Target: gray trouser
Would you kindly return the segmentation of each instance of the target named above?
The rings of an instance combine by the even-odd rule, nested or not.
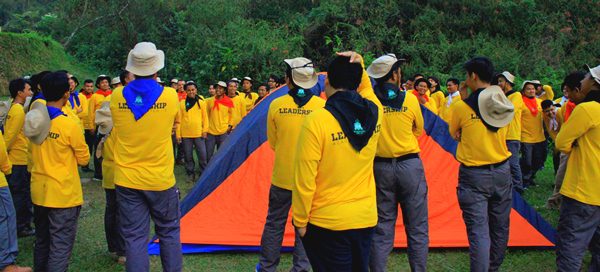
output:
[[[415,158],[402,161],[380,162],[374,162],[374,174],[376,183],[377,195],[378,223],[375,229],[371,246],[370,271],[386,271],[388,256],[393,249],[399,202],[402,212],[402,216],[408,241],[408,247],[407,251],[410,266],[412,271],[426,271],[429,241],[428,230],[428,211],[427,194],[428,190],[423,165],[420,158]]]
[[[564,153],[560,153],[560,160],[558,169],[556,175],[555,180],[555,184],[553,193],[547,201],[547,205],[552,208],[553,207],[560,207],[560,203],[562,198],[560,191],[566,173],[566,169],[569,157],[569,154]]]
[[[207,156],[205,139],[201,137],[196,138],[183,138],[182,141],[185,157],[185,166],[187,175],[191,175],[194,174],[194,168],[195,162],[193,156],[193,152],[195,149],[198,160],[199,170],[201,174],[203,172],[207,164]]]
[[[548,142],[544,141],[539,143],[521,143],[521,150],[522,154],[520,160],[520,164],[522,172],[522,177],[524,185],[529,185],[535,178],[536,174],[544,165],[546,159],[547,153],[547,143]]]
[[[556,254],[557,270],[569,272],[572,271],[580,271],[586,248],[590,249],[592,256],[589,271],[600,271],[600,206],[591,205],[583,203],[571,198],[562,196],[563,198],[560,209],[560,214],[558,226],[558,233]]]
[[[0,270],[3,270],[7,266],[15,263],[18,253],[17,230],[16,219],[16,215],[9,188],[5,186],[6,187],[0,187]]]
[[[72,251],[75,241],[77,229],[77,223],[81,208],[81,206],[69,208],[51,208],[34,205],[34,222],[36,230],[35,236],[34,257],[34,271],[39,272],[45,271],[52,272],[62,272],[67,271]]]
[[[126,271],[150,271],[150,264],[147,246],[149,241],[150,217],[154,221],[156,236],[159,240],[161,260],[164,272],[182,271],[182,248],[180,240],[180,222],[179,195],[176,186],[163,191],[153,191],[139,190],[118,186],[116,186],[120,232],[125,241],[126,263]]]
[[[271,185],[269,195],[269,202],[268,213],[261,240],[260,259],[259,261],[260,271],[275,271],[280,261],[280,252],[282,243],[284,236],[285,227],[292,202],[292,192],[288,190]],[[295,232],[295,242],[293,256],[293,267],[291,271],[309,271],[310,264],[302,243],[299,233]]]
[[[210,162],[210,160],[215,152],[219,149],[222,143],[224,142],[228,135],[227,134],[217,135],[207,134],[206,144],[207,162]]]
[[[509,218],[512,205],[512,186],[509,163],[506,162],[497,166],[489,166],[487,169],[461,166],[459,172],[459,182],[457,190],[458,201],[462,212],[468,235],[470,256],[470,271],[497,271],[503,261],[509,237]]]
[[[512,154],[510,158],[509,157],[510,169],[512,178],[512,182],[513,188],[518,190],[522,190],[523,188],[522,174],[520,164],[520,149],[521,145],[520,141],[511,140],[506,141],[508,149]]]

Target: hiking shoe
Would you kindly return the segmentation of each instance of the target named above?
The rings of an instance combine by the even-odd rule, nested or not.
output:
[[[21,267],[13,264],[13,265],[6,266],[1,272],[31,272],[33,271],[32,268],[28,267]]]

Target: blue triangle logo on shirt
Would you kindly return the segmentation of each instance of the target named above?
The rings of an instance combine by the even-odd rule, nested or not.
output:
[[[362,126],[362,125],[358,119],[356,119],[354,123],[354,128],[353,132],[357,135],[362,135],[366,132]]]
[[[136,97],[134,103],[137,105],[143,105],[143,100],[141,96],[139,95],[137,96]]]
[[[300,97],[304,97],[306,96],[305,91],[304,89],[298,89],[297,96]]]
[[[396,92],[394,90],[390,89],[388,91],[388,98],[389,100],[394,99],[398,96]]]

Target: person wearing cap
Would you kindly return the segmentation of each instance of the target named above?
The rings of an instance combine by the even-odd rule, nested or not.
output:
[[[234,113],[234,102],[226,94],[227,84],[221,80],[216,85],[215,96],[211,97],[206,100],[208,119],[208,130],[206,142],[207,162],[209,162],[216,150],[218,150],[227,137],[227,134],[232,130],[232,121]]]
[[[458,201],[467,230],[469,245],[471,271],[497,271],[502,264],[508,242],[509,220],[512,203],[512,182],[508,160],[511,155],[506,145],[506,137],[507,127],[514,117],[514,106],[498,86],[490,85],[494,75],[494,65],[487,57],[476,57],[466,62],[463,67],[466,71],[466,85],[473,91],[469,97],[458,102],[451,108],[449,128],[450,135],[459,141],[455,157],[460,163],[457,193]]]
[[[177,127],[176,132],[177,139],[182,142],[184,152],[186,173],[188,182],[193,182],[196,180],[195,171],[195,164],[193,156],[194,150],[197,154],[199,177],[204,170],[207,164],[206,141],[209,125],[206,101],[201,97],[197,95],[197,85],[190,81],[184,87],[188,95],[186,100],[180,102],[180,107],[178,117],[180,121]]]
[[[555,144],[554,148],[559,155],[558,162],[558,166],[555,174],[554,189],[552,194],[548,199],[546,203],[546,207],[552,209],[559,209],[562,199],[562,195],[560,194],[560,190],[565,177],[566,169],[569,157],[569,153],[560,152],[556,146],[556,137],[558,133],[549,135],[554,139]],[[568,97],[570,93],[573,93],[581,88],[581,81],[586,77],[586,72],[581,71],[573,72],[566,76],[563,82],[563,94]],[[556,119],[559,123],[560,127],[559,132],[563,127],[564,123],[569,119],[576,105],[570,98],[558,111],[556,115]]]
[[[398,204],[400,204],[406,234],[408,238],[408,259],[412,271],[426,271],[429,239],[428,234],[427,186],[423,164],[419,155],[420,150],[417,138],[424,132],[424,122],[420,105],[416,97],[410,93],[406,93],[400,90],[401,74],[400,62],[393,53],[378,58],[368,67],[367,74],[376,81],[375,93],[383,105],[383,116],[381,122],[381,131],[374,162],[374,174],[377,192],[378,222],[373,235],[373,241],[371,248],[370,271],[386,271],[387,259],[393,248],[396,222],[398,213]]]
[[[457,102],[462,100],[459,90],[460,82],[457,78],[450,78],[446,81],[446,85],[448,94],[443,101],[439,106],[439,115],[444,121],[449,122],[448,117],[449,111],[451,107]]]
[[[564,180],[560,192],[563,196],[558,224],[557,251],[557,271],[580,271],[586,249],[589,248],[592,256],[589,271],[600,271],[600,237],[598,233],[600,229],[600,186],[598,182],[600,178],[600,141],[600,119],[596,117],[600,115],[600,66],[591,69],[587,67],[588,71],[580,86],[569,93],[570,100],[577,104],[555,139],[558,151],[569,154]]]
[[[33,270],[29,267],[21,267],[16,265],[18,254],[18,243],[17,239],[18,235],[17,226],[17,218],[18,216],[13,205],[13,197],[11,197],[11,191],[5,175],[11,174],[12,165],[7,152],[4,137],[0,137],[0,231],[3,235],[0,241],[0,271],[13,272],[30,272]],[[2,132],[0,129],[0,136],[2,136]]]
[[[111,84],[111,88],[114,89],[118,87],[124,86],[123,85],[119,77],[114,77],[113,79],[112,77]]]
[[[554,92],[551,86],[549,85],[542,85],[542,83],[538,80],[532,80],[532,81],[535,85],[536,90],[535,93],[536,97],[543,101],[546,100],[553,100],[554,98]]]
[[[419,102],[425,107],[435,114],[438,114],[438,107],[437,102],[428,95],[431,85],[429,81],[422,77],[415,80],[414,83],[415,90],[411,92],[417,97]]]
[[[36,271],[67,271],[71,254],[75,241],[78,217],[83,203],[83,197],[81,183],[77,169],[77,165],[86,165],[90,157],[84,136],[76,122],[66,116],[61,110],[67,102],[69,97],[69,88],[67,74],[56,72],[45,76],[41,83],[42,91],[46,101],[45,107],[42,103],[35,103],[27,114],[25,125],[25,134],[31,141],[31,155],[33,163],[31,174],[31,194],[34,207],[34,220],[36,231],[34,253],[34,267]]]
[[[170,80],[170,87],[176,90],[177,89],[178,81],[180,81],[176,78],[174,78]]]
[[[501,73],[496,75],[494,79],[507,97],[510,100],[514,107],[514,115],[513,120],[508,124],[506,139],[506,144],[511,154],[509,161],[511,170],[513,188],[521,194],[524,188],[519,155],[520,154],[522,133],[522,113],[526,108],[521,93],[514,90],[514,85],[515,77],[509,71],[504,71]]]
[[[309,90],[317,84],[318,78],[312,61],[302,57],[284,60],[286,67],[286,73],[285,80],[289,90],[287,94],[272,101],[269,107],[267,119],[267,137],[269,144],[275,153],[275,160],[273,169],[272,182],[269,194],[269,203],[268,212],[261,240],[260,259],[256,271],[276,271],[280,258],[281,245],[286,224],[292,201],[292,186],[294,179],[294,161],[289,159],[296,157],[297,148],[289,148],[298,146],[299,135],[303,122],[310,113],[325,106],[325,101]],[[293,267],[290,271],[310,271],[310,265],[299,235],[296,231]]]
[[[248,77],[244,77],[242,80],[242,88],[243,98],[246,103],[246,111],[248,112],[254,107],[255,103],[259,96],[257,93],[253,92],[252,91],[253,82],[252,78]]]
[[[440,82],[438,78],[433,76],[430,76],[426,79],[429,81],[430,85],[431,86],[429,90],[430,92],[428,95],[435,101],[438,108],[445,102],[445,98],[446,96],[442,90],[440,84]]]
[[[147,248],[147,239],[149,235],[150,219],[154,222],[157,236],[159,240],[161,260],[164,271],[182,271],[182,260],[180,230],[179,192],[175,184],[173,147],[171,143],[171,136],[179,109],[179,101],[176,91],[172,88],[160,86],[156,81],[158,71],[164,68],[164,52],[149,42],[140,42],[128,54],[126,70],[134,74],[135,79],[122,89],[113,93],[110,103],[113,125],[116,132],[114,151],[114,179],[117,196],[119,229],[125,241],[126,271],[149,271],[149,258]]]
[[[522,98],[525,108],[522,112],[521,121],[522,125],[521,142],[521,155],[520,164],[522,172],[523,186],[526,187],[535,185],[535,178],[536,174],[543,166],[546,159],[547,151],[547,142],[544,133],[541,104],[542,100],[536,97],[535,93],[537,84],[536,81],[524,80],[521,90]]]
[[[21,78],[10,81],[9,85],[9,90],[12,101],[5,120],[4,129],[4,141],[8,153],[8,157],[12,164],[12,173],[6,176],[16,211],[17,219],[17,233],[19,237],[31,236],[35,234],[31,226],[32,222],[32,208],[30,186],[31,176],[27,168],[28,160],[28,150],[29,142],[23,133],[23,129],[25,121],[25,110],[24,105],[28,97],[32,96],[31,85],[25,80]]]
[[[94,173],[93,180],[101,182],[102,180],[102,174],[101,161],[98,157],[94,155],[95,150],[97,150],[98,142],[102,139],[103,135],[97,133],[95,123],[94,125],[95,117],[95,112],[101,107],[102,103],[106,101],[110,101],[110,97],[113,91],[110,88],[110,84],[111,78],[105,75],[100,75],[97,79],[95,84],[98,89],[91,97],[89,101],[88,110],[88,117],[90,120],[92,128],[91,132],[93,132],[95,136],[94,144],[92,148],[92,153],[94,165]]]
[[[232,129],[236,127],[247,114],[247,109],[245,100],[239,95],[238,91],[238,82],[237,78],[234,78],[227,83],[227,95],[232,101],[234,105],[233,110],[232,120],[231,121]],[[230,130],[228,133],[232,132]]]
[[[354,52],[339,53],[328,66],[327,77],[325,81],[325,92],[328,98],[324,108],[318,109],[307,116],[300,130],[296,158],[294,162],[294,182],[292,186],[292,195],[293,223],[300,235],[312,267],[314,271],[368,271],[370,250],[374,228],[377,224],[377,212],[376,189],[373,171],[373,162],[377,149],[377,144],[380,134],[383,109],[373,90],[369,77],[365,71],[362,56]]]

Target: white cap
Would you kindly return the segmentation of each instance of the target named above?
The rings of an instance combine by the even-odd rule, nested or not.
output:
[[[164,67],[165,56],[163,50],[157,50],[155,44],[148,42],[142,42],[137,44],[129,53],[127,61],[127,65],[125,69],[135,75],[144,76],[148,76],[152,75],[156,73]]]

